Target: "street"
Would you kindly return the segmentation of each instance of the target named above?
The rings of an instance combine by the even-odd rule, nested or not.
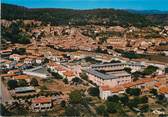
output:
[[[0,99],[1,103],[5,104],[5,102],[7,102],[11,101],[12,98],[7,88],[1,80],[0,79],[1,88],[0,95]]]

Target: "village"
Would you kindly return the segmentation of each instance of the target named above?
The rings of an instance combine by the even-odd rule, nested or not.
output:
[[[91,115],[86,116],[107,115],[111,116],[111,113],[121,112],[121,111],[130,116],[133,116],[141,114],[153,116],[157,116],[161,114],[168,114],[167,108],[168,98],[168,81],[167,42],[168,38],[154,39],[149,41],[128,39],[128,37],[120,41],[119,37],[110,37],[105,44],[100,44],[100,39],[93,40],[89,37],[85,36],[76,28],[71,28],[53,27],[48,25],[42,29],[40,26],[36,29],[31,30],[32,39],[30,44],[20,44],[6,43],[7,47],[1,50],[0,49],[1,58],[0,63],[2,90],[1,99],[2,103],[9,112],[13,112],[18,107],[25,107],[21,111],[14,114],[24,114],[28,113],[34,115],[43,114],[56,115],[60,116],[64,113],[68,113],[74,112],[72,116],[85,115],[85,111],[91,111]],[[149,54],[153,56],[157,55],[164,54],[163,59],[159,60],[154,57],[153,59],[137,57],[130,58],[130,56],[122,56],[122,51],[133,51],[138,54]],[[78,107],[81,101],[85,107],[81,107],[80,112],[76,112],[77,108],[71,106],[77,104]],[[120,27],[110,28],[107,30],[118,30],[123,31],[124,29]],[[127,106],[126,110],[117,106],[119,105],[123,105]],[[96,33],[104,29],[99,27],[95,31]],[[162,32],[166,37],[166,26]],[[28,21],[30,23],[34,22],[37,24],[40,22]],[[76,99],[81,92],[80,99]],[[108,105],[112,102],[113,108]],[[138,101],[142,99],[144,101]],[[82,114],[82,108],[84,110]]]

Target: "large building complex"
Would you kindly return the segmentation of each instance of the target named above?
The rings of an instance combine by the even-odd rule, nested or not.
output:
[[[89,78],[89,80],[90,80],[95,83],[99,86],[107,85],[111,87],[112,87],[122,84],[126,83],[131,82],[131,75],[124,71],[125,64],[121,63],[111,63],[107,64],[100,64],[92,65],[90,69],[85,70]]]

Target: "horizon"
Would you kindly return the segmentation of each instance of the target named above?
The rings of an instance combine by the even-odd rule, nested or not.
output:
[[[30,1],[24,0],[1,0],[1,4],[3,3],[15,5],[19,6],[23,6],[29,8],[59,8],[66,9],[83,10],[100,9],[114,9],[131,10],[135,10],[142,11],[151,10],[164,11],[168,11],[168,6],[167,8],[168,1],[166,0],[28,0]]]

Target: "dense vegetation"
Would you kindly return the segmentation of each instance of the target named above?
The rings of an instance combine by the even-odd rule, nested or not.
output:
[[[146,19],[147,18],[142,15],[130,13],[126,11],[122,10],[106,9],[85,10],[80,10],[60,9],[31,9],[23,7],[7,4],[2,4],[1,6],[2,10],[1,14],[2,19],[12,20],[15,19],[33,19],[42,21],[45,23],[50,23],[53,25],[69,25],[67,24],[74,25],[84,25],[88,24],[103,25],[115,25],[128,26],[132,25],[141,27],[151,25],[151,21]]]
[[[1,26],[1,30],[2,40],[10,41],[10,42],[14,43],[29,44],[30,42],[30,37],[27,33],[23,32],[21,28],[22,28],[23,24],[22,26],[22,22],[14,22],[8,27]]]

